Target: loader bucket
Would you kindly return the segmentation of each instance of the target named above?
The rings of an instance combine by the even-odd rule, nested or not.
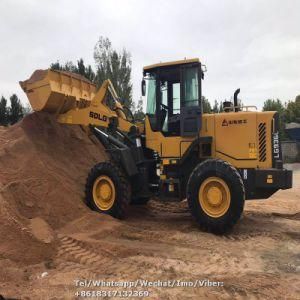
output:
[[[22,81],[19,82],[24,92],[25,92],[34,111],[42,111],[57,114],[64,113],[73,108],[83,108],[89,106],[93,97],[95,96],[95,85],[85,78],[80,75],[68,72],[53,70],[47,69],[49,70],[36,70],[28,80]]]

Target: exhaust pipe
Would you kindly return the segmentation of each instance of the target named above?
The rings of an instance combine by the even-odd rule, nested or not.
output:
[[[239,111],[238,104],[238,97],[237,99],[239,92],[240,94],[240,88],[238,88],[234,93],[234,110],[235,112]]]

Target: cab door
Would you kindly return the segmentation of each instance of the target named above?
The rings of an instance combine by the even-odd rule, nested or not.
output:
[[[201,66],[199,68],[199,64],[194,65],[181,66],[181,99],[180,122],[180,135],[184,137],[185,136],[195,136],[199,134],[201,127],[201,116],[202,112],[201,103],[201,79],[202,75]]]

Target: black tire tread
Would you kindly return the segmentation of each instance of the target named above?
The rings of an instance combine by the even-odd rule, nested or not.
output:
[[[243,181],[239,173],[229,162],[218,159],[208,159],[197,165],[190,175],[187,186],[187,200],[191,213],[202,229],[218,234],[222,234],[228,231],[237,223],[241,216],[243,211],[245,198],[245,191]],[[227,213],[223,216],[217,219],[216,218],[212,218],[199,211],[200,204],[197,204],[198,198],[195,201],[195,189],[198,190],[200,185],[199,178],[206,176],[204,175],[215,171],[217,177],[227,176],[226,183],[231,182],[239,199],[231,201],[230,207]]]
[[[93,167],[90,171],[87,178],[85,189],[85,198],[88,206],[92,209],[99,212],[109,214],[116,218],[121,219],[125,218],[129,205],[131,197],[131,192],[130,185],[124,172],[117,166],[111,162],[100,162]],[[98,208],[94,202],[92,194],[93,187],[94,181],[101,175],[107,175],[111,178],[115,185],[116,193],[116,199],[115,203],[111,209],[107,211],[102,211]]]

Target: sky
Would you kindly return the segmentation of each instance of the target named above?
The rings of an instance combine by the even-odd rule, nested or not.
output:
[[[245,105],[256,105],[260,109],[267,98],[278,98],[284,101],[293,100],[300,92],[300,1],[296,0],[183,0],[166,0],[162,1],[152,0],[88,0],[0,0],[0,95],[8,97],[15,92],[25,104],[26,96],[19,86],[18,81],[28,79],[35,69],[47,69],[52,62],[75,61],[82,57],[86,63],[94,65],[93,50],[99,36],[105,36],[111,40],[113,47],[121,51],[124,48],[132,54],[132,70],[133,98],[136,102],[141,97],[140,86],[143,66],[159,62],[198,57],[207,68],[203,85],[203,94],[213,104],[215,100],[222,101],[231,99],[235,89],[241,88],[240,97]]]

